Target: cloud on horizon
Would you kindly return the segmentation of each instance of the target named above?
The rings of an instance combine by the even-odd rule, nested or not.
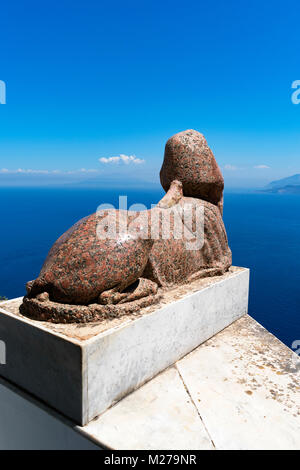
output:
[[[255,169],[271,169],[271,167],[267,165],[264,164],[256,165],[252,167],[243,167],[245,168],[238,167],[234,165],[228,164],[227,163],[224,167],[224,170],[233,171],[244,170],[248,170],[252,168]]]
[[[129,156],[122,154],[118,155],[120,156],[110,157],[103,157],[99,158],[99,162],[106,164],[117,164],[121,162],[125,163],[127,165],[131,163],[136,164],[140,164],[145,163],[145,160],[138,158],[134,155]]]
[[[100,171],[101,170],[93,169],[87,169],[83,168],[75,170],[64,171],[60,170],[53,170],[31,169],[25,169],[21,168],[14,170],[10,170],[6,168],[2,168],[0,171],[1,174],[9,174],[7,175],[16,174],[28,174],[35,175],[33,174],[55,175],[65,175],[80,174],[95,173],[99,173]]]
[[[238,170],[238,167],[234,166],[235,165],[226,164],[224,167],[225,170],[234,171]]]

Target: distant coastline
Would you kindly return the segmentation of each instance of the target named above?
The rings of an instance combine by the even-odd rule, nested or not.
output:
[[[280,194],[299,194],[300,196],[300,185],[288,185],[280,188],[268,189],[261,190],[261,192],[267,193]]]
[[[272,182],[259,192],[278,194],[300,194],[300,174],[297,174],[292,176],[275,181]]]

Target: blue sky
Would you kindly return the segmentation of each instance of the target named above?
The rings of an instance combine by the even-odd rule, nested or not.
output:
[[[299,2],[293,1],[166,1],[39,1],[15,1],[1,3],[0,26],[0,79],[6,83],[6,105],[0,104],[0,185],[98,181],[104,184],[132,182],[138,184],[157,183],[165,142],[173,133],[193,127],[205,135],[221,167],[228,186],[258,186],[278,178],[300,172],[300,106],[291,103],[292,82],[300,78]],[[120,155],[134,158],[130,159],[109,160]]]

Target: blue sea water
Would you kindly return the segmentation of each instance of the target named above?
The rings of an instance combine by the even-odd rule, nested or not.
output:
[[[224,218],[235,265],[244,266],[251,268],[251,282],[249,312],[252,316],[290,347],[293,341],[300,338],[300,317],[299,313],[300,297],[300,196],[250,193],[245,194],[225,193]],[[112,190],[90,189],[0,188],[1,211],[0,294],[11,298],[23,295],[25,282],[37,276],[49,249],[53,243],[64,231],[81,218],[95,211],[99,204],[110,203],[117,207],[119,194],[128,195],[128,205],[135,203],[143,203],[148,207],[158,201],[163,194],[163,190]]]

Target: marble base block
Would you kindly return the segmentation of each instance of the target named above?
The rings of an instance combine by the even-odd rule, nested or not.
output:
[[[232,267],[225,275],[193,282],[188,286],[181,286],[164,293],[162,300],[158,305],[145,308],[136,315],[124,317],[105,323],[58,325],[30,320],[18,314],[22,298],[0,303],[0,339],[6,348],[6,364],[0,365],[0,375],[40,399],[80,425],[85,425],[112,405],[242,316],[248,312],[249,269]]]

